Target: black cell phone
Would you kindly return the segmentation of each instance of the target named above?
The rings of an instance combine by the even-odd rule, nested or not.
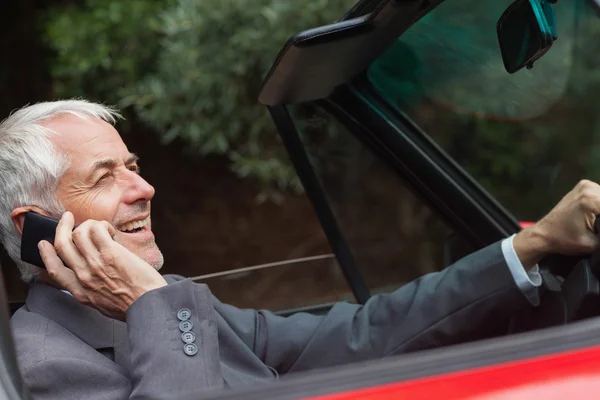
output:
[[[38,248],[38,244],[41,240],[45,240],[53,244],[57,227],[59,221],[53,218],[42,215],[34,212],[27,212],[25,215],[21,243],[21,260],[28,263],[35,265],[41,268],[45,268]]]

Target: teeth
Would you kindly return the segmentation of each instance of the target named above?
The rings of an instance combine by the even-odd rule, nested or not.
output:
[[[146,226],[148,222],[148,218],[145,219],[140,221],[131,222],[123,225],[122,225],[119,230],[125,232],[126,232]]]

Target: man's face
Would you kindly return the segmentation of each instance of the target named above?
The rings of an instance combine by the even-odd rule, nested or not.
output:
[[[162,266],[163,258],[157,246],[151,229],[150,212],[150,202],[156,191],[140,175],[136,156],[130,153],[118,133],[112,125],[100,120],[83,120],[74,116],[65,115],[54,118],[43,125],[57,133],[51,137],[52,143],[70,157],[71,165],[59,183],[56,194],[58,199],[67,210],[73,213],[77,225],[89,219],[109,221],[118,231],[114,239],[157,269]]]

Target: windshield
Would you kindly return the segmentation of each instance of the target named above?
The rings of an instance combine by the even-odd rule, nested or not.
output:
[[[584,0],[559,1],[555,6],[559,38],[548,52],[529,70],[524,69],[511,75],[504,68],[496,34],[496,22],[512,1],[447,0],[412,27],[392,46],[369,67],[368,78],[383,97],[405,114],[430,135],[477,180],[521,220],[536,220],[545,214],[553,204],[581,178],[600,180],[599,117],[597,95],[600,88],[600,19],[592,1]]]

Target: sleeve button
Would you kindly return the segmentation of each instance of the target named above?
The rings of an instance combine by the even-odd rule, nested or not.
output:
[[[184,353],[189,356],[194,356],[198,351],[198,350],[197,346],[193,343],[189,343],[184,345]]]
[[[188,320],[191,316],[191,312],[190,310],[186,308],[183,308],[178,311],[177,316],[180,321],[184,321]]]
[[[191,320],[187,320],[185,321],[181,321],[179,324],[179,328],[181,332],[188,332],[192,329],[193,325],[193,324]]]
[[[183,332],[181,336],[182,339],[184,343],[189,344],[194,342],[196,338],[194,333],[190,331],[186,332]]]

